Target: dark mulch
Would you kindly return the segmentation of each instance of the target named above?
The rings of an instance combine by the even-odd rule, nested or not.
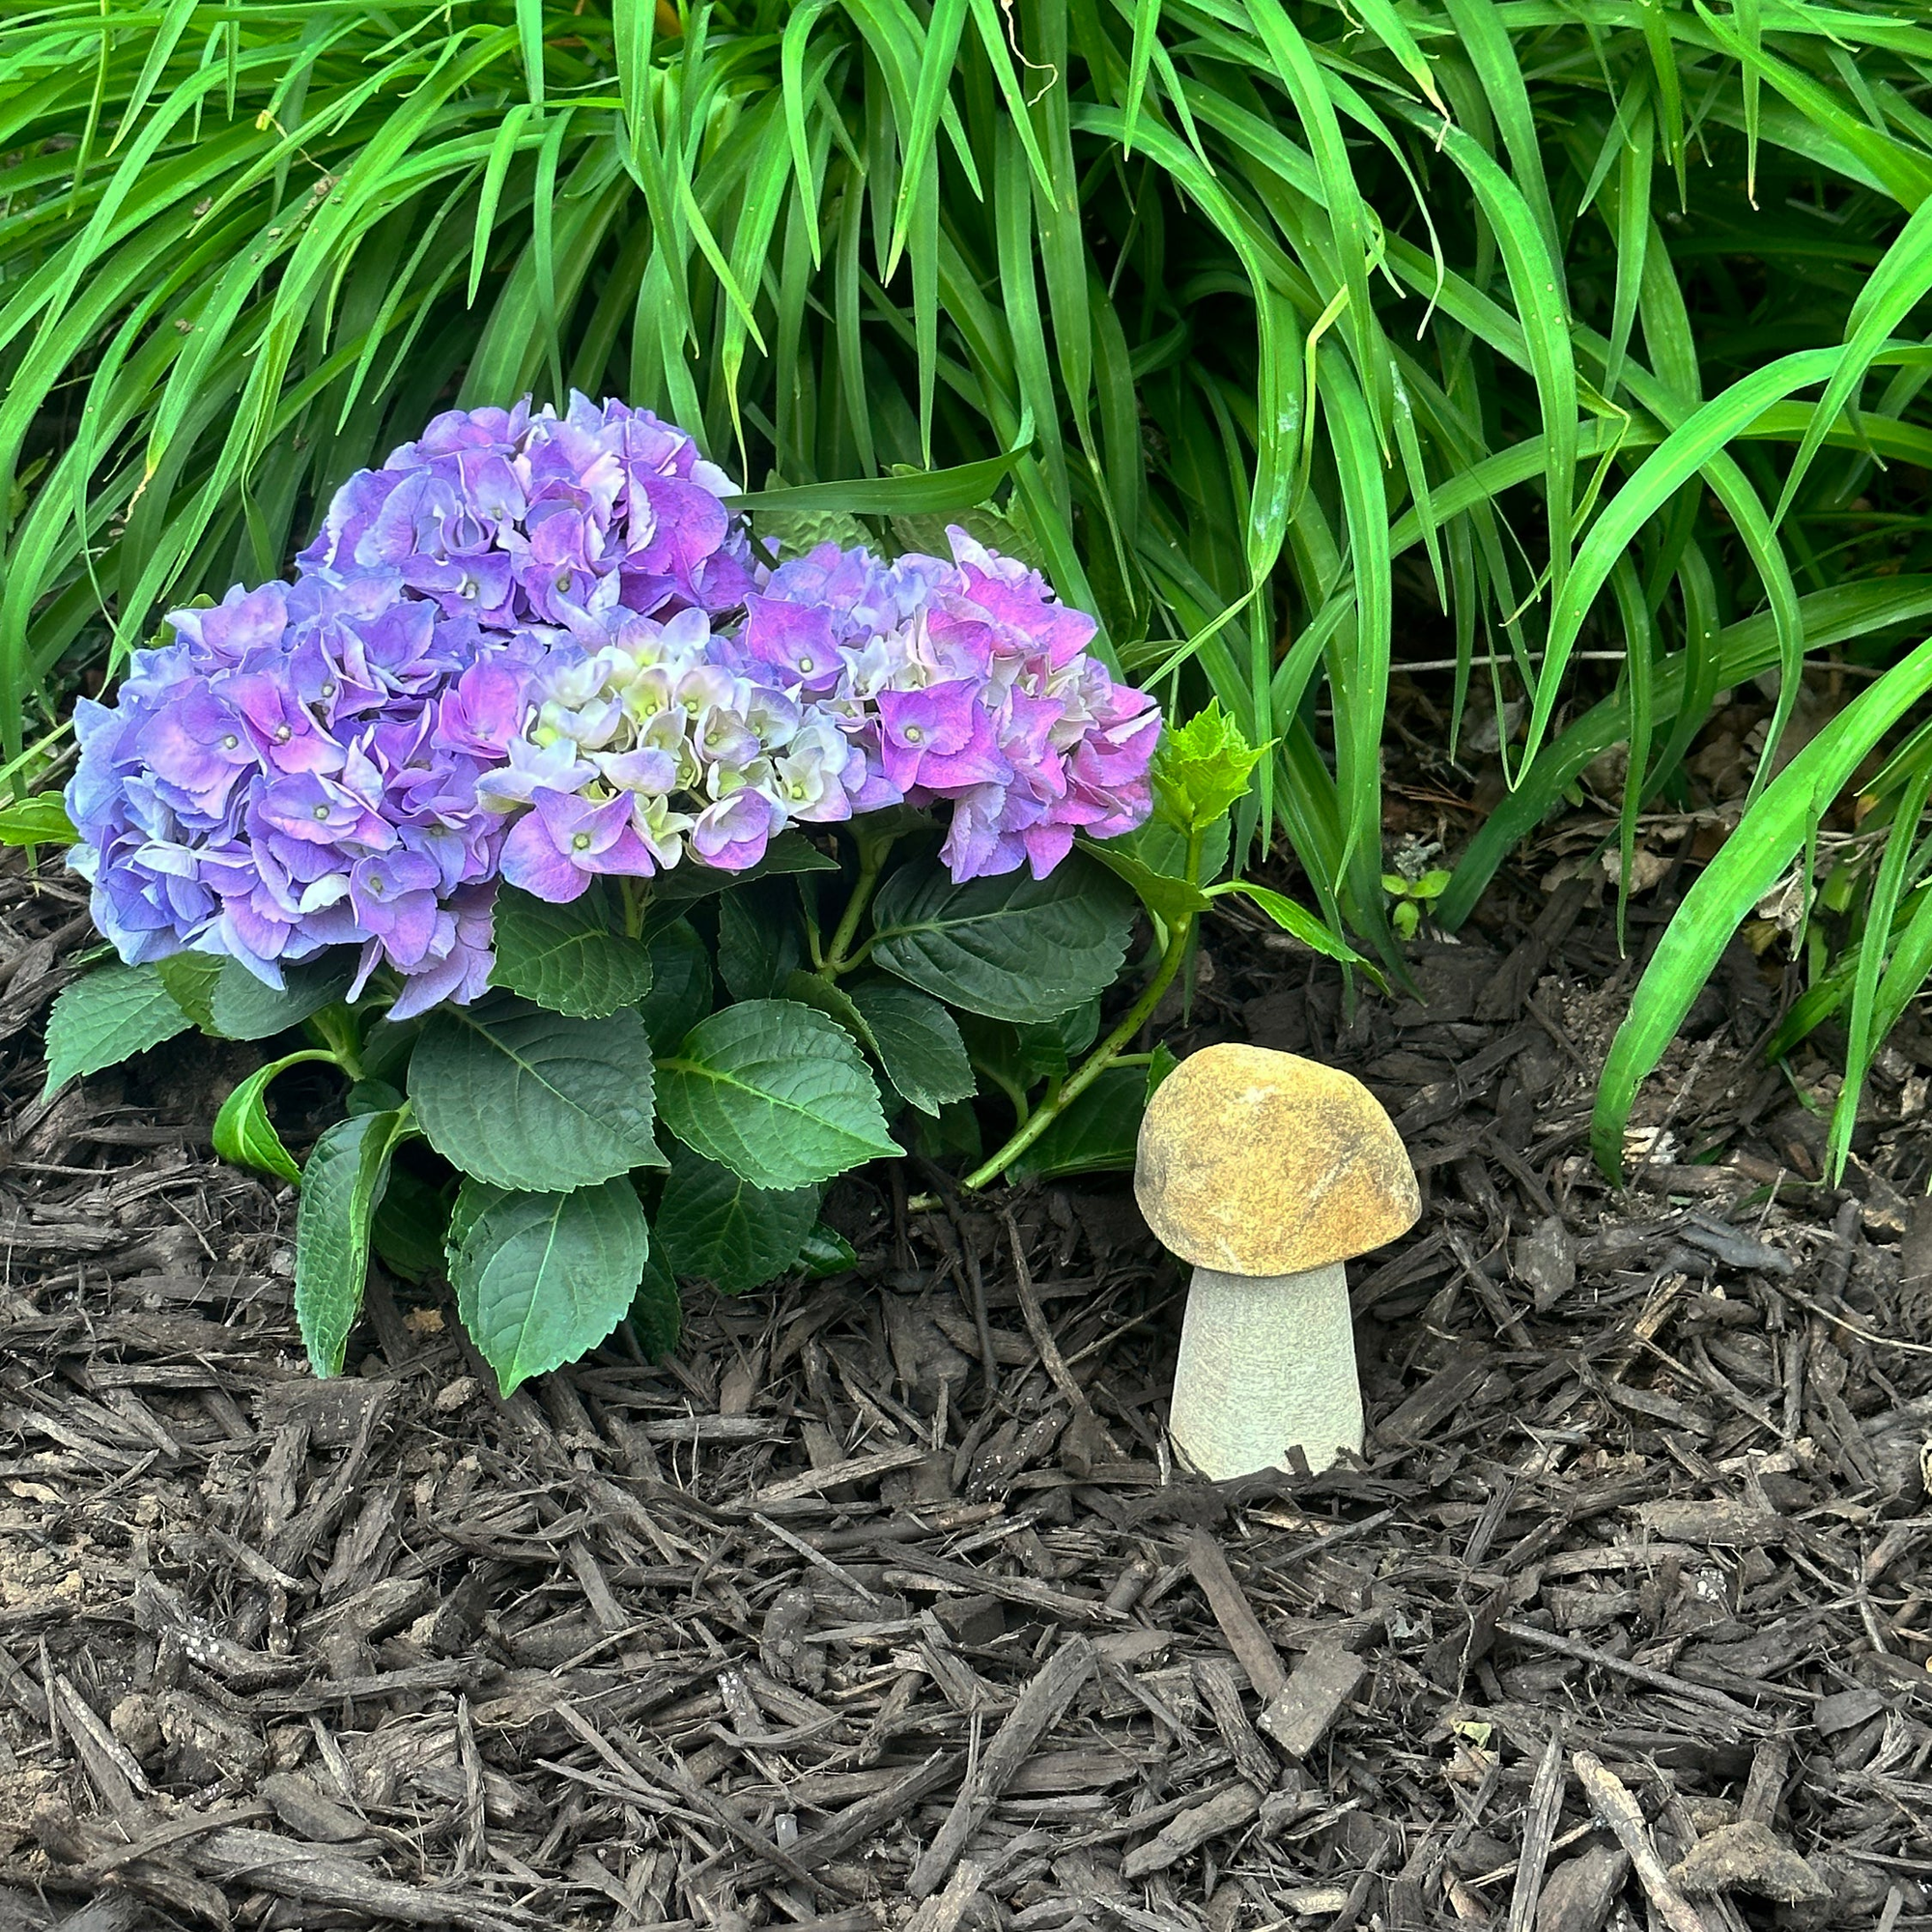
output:
[[[687,1349],[656,1369],[615,1350],[499,1403],[435,1296],[376,1288],[355,1374],[318,1385],[303,1368],[290,1313],[291,1196],[212,1161],[204,1122],[246,1058],[185,1043],[42,1105],[38,1024],[84,928],[72,891],[0,875],[0,1041],[9,1132],[0,1186],[0,1928],[258,1925],[1134,1929],[1493,1925],[1501,1932],[1932,1925],[1932,1528],[1919,1460],[1932,1421],[1932,1253],[1925,1035],[1909,1032],[1882,1065],[1849,1189],[1819,1186],[1826,1065],[1788,1080],[1747,1055],[1778,995],[1740,949],[1653,1088],[1639,1183],[1608,1194],[1583,1149],[1592,1082],[1628,980],[1607,913],[1581,883],[1560,888],[1527,930],[1423,953],[1425,1004],[1367,1000],[1351,1019],[1327,970],[1254,932],[1217,927],[1190,1023],[1194,1039],[1243,1036],[1356,1068],[1395,1110],[1426,1180],[1422,1224],[1354,1275],[1373,1434],[1364,1467],[1216,1492],[1177,1475],[1160,1426],[1183,1283],[1113,1181],[1037,1191],[956,1211],[869,1179],[834,1198],[864,1264],[847,1278],[697,1308]]]

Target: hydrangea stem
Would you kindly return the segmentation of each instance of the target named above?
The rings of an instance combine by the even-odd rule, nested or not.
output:
[[[858,851],[859,872],[820,970],[827,979],[834,979],[859,965],[869,950],[869,945],[848,957],[847,949],[851,946],[879,881],[887,856],[895,840],[893,837],[871,838],[856,824],[852,832]]]
[[[1158,1006],[1186,959],[1198,923],[1198,913],[1170,928],[1167,946],[1151,980],[1115,1029],[1091,1053],[1085,1063],[1029,1116],[1022,1107],[1020,1124],[1003,1147],[960,1182],[967,1190],[979,1190],[995,1182],[1110,1065],[1115,1065]],[[1189,831],[1185,868],[1188,883],[1199,885],[1206,833],[1198,825]]]
[[[318,1044],[322,1057],[333,1058],[353,1083],[363,1078],[360,1027],[352,1009],[342,1003],[335,1003],[317,1011],[304,1022],[304,1030]]]
[[[1124,1017],[1050,1099],[1043,1102],[996,1153],[961,1180],[961,1186],[972,1191],[991,1185],[1119,1058],[1154,1010],[1183,965],[1197,922],[1191,918],[1174,929],[1156,972]]]

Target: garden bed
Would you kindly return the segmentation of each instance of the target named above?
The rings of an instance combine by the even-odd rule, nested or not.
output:
[[[1907,1030],[1881,1063],[1848,1187],[1817,1185],[1824,1119],[1749,1053],[1777,997],[1740,947],[1651,1087],[1637,1184],[1608,1193],[1584,1151],[1593,1083],[1629,985],[1609,905],[1576,881],[1535,918],[1420,952],[1425,1005],[1369,997],[1350,1020],[1331,967],[1219,920],[1181,1044],[1238,1037],[1327,1058],[1363,1076],[1394,1113],[1425,1179],[1421,1223],[1352,1275],[1371,1434],[1366,1467],[1212,1491],[1170,1467],[1160,1428],[1183,1286],[1117,1181],[1088,1180],[958,1205],[935,1173],[868,1171],[826,1203],[862,1260],[856,1274],[733,1301],[698,1299],[679,1356],[655,1369],[614,1348],[501,1401],[437,1294],[376,1281],[342,1380],[311,1378],[291,1314],[293,1193],[213,1160],[203,1139],[214,1099],[260,1053],[182,1040],[42,1104],[40,1021],[87,928],[77,894],[0,875],[0,1045],[8,1101],[0,1382],[0,1927],[199,1925],[874,1926],[959,1927],[1416,1927],[1452,1920],[1572,1932],[1644,1921],[1627,1854],[1817,1895],[1777,1912],[1796,1926],[1932,1924],[1932,1693],[1918,1556],[1931,1530],[1918,1451],[1932,1428],[1932,1135],[1924,1114],[1932,1043]],[[1768,1922],[1774,1907],[1744,1889],[1687,1902],[1654,1871],[1650,1908],[1679,1932]]]

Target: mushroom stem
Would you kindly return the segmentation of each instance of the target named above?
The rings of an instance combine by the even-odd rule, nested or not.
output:
[[[1189,1463],[1210,1481],[1225,1481],[1288,1463],[1289,1447],[1298,1444],[1312,1471],[1330,1466],[1341,1448],[1360,1453],[1364,1424],[1344,1264],[1338,1262],[1305,1271],[1277,1276],[1242,1276],[1195,1267],[1183,1323],[1170,1414],[1170,1436]]]

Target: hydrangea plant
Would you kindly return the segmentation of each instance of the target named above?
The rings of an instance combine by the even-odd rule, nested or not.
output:
[[[787,561],[754,540],[726,479],[684,434],[642,411],[573,398],[568,409],[457,412],[340,490],[297,576],[173,614],[159,643],[134,655],[110,702],[77,706],[78,765],[65,799],[97,925],[121,957],[66,991],[48,1028],[49,1089],[195,1026],[228,1039],[306,1035],[238,1086],[213,1126],[216,1150],[298,1185],[296,1309],[316,1370],[339,1372],[373,1252],[403,1276],[447,1272],[466,1326],[504,1390],[596,1345],[624,1318],[654,1351],[676,1340],[680,1275],[740,1292],[796,1266],[838,1267],[851,1254],[817,1219],[821,1190],[841,1172],[907,1151],[979,1161],[965,1181],[1123,1164],[1157,1059],[1125,1052],[1178,970],[1208,897],[1235,889],[1330,951],[1321,927],[1260,887],[1204,884],[1255,755],[1216,716],[1178,735],[1154,783],[1160,712],[1091,651],[1096,626],[1027,566],[952,529],[947,558],[824,543]],[[298,1167],[267,1110],[270,1083],[298,1065],[333,1068],[345,1110]],[[1152,969],[1102,1040],[1101,1007],[1128,952],[1138,895],[1154,926]],[[1007,1144],[985,1158],[972,1097],[984,1089],[1016,1116]]]

